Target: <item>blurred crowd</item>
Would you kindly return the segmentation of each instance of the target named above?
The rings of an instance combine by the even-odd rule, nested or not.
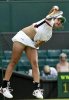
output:
[[[69,72],[69,62],[67,60],[67,54],[65,53],[61,53],[59,56],[59,61],[56,65],[55,67],[47,65],[45,65],[43,66],[43,70],[39,73],[42,79],[57,79],[59,71],[60,72]],[[30,76],[32,76],[32,69],[29,69],[28,74]]]

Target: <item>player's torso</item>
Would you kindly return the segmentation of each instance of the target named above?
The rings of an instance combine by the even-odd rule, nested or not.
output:
[[[47,23],[42,23],[44,21],[44,19],[41,20],[35,23],[32,24],[31,26],[29,26],[23,29],[22,29],[31,39],[34,39],[35,41],[40,40],[41,38],[45,40],[46,39],[46,40],[49,40],[51,37],[52,36],[52,27],[48,24]],[[38,27],[35,27],[37,25]],[[42,23],[42,24],[41,23]]]
[[[43,24],[37,28],[35,28],[36,30],[36,34],[34,38],[35,42],[39,37],[40,39],[41,40],[45,40],[43,41],[48,40],[51,38],[52,34],[52,26],[51,28],[48,24],[47,26],[47,23],[45,23]]]
[[[26,33],[25,34],[31,38],[32,39],[33,39],[36,33],[36,31],[33,25],[30,25],[30,26],[23,28],[22,31]]]

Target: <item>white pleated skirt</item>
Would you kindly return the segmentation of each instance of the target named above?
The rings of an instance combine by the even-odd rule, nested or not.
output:
[[[35,42],[28,37],[23,31],[19,31],[12,39],[13,42],[17,41],[25,45],[26,46],[27,46],[38,49],[38,48],[35,47]]]

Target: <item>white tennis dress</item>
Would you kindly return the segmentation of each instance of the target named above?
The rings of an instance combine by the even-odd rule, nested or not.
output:
[[[45,18],[41,20],[33,24],[33,25],[36,30],[36,35],[34,36],[34,40],[30,39],[22,30],[17,33],[12,39],[13,43],[15,41],[17,41],[27,46],[29,46],[33,48],[37,48],[35,46],[35,41],[40,40],[44,41],[48,41],[52,36],[52,29],[54,22],[53,18],[50,22],[48,22],[46,21]]]

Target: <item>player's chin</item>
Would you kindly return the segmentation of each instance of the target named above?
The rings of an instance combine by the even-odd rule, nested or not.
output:
[[[55,29],[59,29],[62,28],[62,25],[57,25],[56,24]]]

